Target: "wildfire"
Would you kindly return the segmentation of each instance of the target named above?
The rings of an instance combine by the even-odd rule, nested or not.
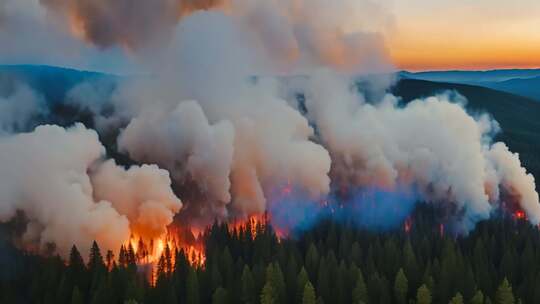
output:
[[[404,231],[407,233],[409,233],[412,227],[412,222],[411,218],[407,218],[404,223]]]
[[[526,219],[526,215],[524,211],[520,210],[516,210],[513,215],[514,218],[520,220]]]
[[[441,239],[444,235],[445,231],[445,225],[442,223],[440,223],[439,226],[439,232]]]
[[[257,236],[258,232],[268,224],[268,218],[267,214],[262,214],[260,215],[253,215],[243,220],[238,220],[230,224],[229,225],[229,229],[231,233],[236,233],[242,231],[246,231],[250,233],[250,235],[253,239]]]
[[[151,284],[155,284],[157,278],[160,273],[169,274],[174,271],[178,254],[182,252],[190,264],[197,267],[204,267],[206,260],[205,251],[203,243],[197,240],[186,241],[180,234],[175,234],[170,230],[166,235],[158,239],[146,241],[137,236],[133,236],[122,246],[119,260],[120,264],[128,264],[131,255],[140,271],[146,275]]]

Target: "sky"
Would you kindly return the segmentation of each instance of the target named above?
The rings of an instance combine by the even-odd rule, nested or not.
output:
[[[471,69],[522,68],[540,67],[540,1],[535,0],[394,0],[393,7],[396,26],[393,32],[386,36],[394,62],[402,69],[417,70]]]
[[[506,68],[540,68],[540,0],[366,0],[372,2],[383,10],[385,14],[353,14],[344,17],[346,26],[355,26],[382,31],[392,60],[397,69],[417,71],[424,70],[447,70],[451,69],[480,70]],[[65,66],[102,71],[122,73],[129,73],[134,70],[131,55],[118,47],[99,48],[76,38],[58,22],[39,4],[39,0],[0,0],[0,64],[27,63]]]

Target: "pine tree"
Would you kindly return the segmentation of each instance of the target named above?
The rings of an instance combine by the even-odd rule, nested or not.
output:
[[[286,267],[285,282],[287,290],[287,294],[288,300],[291,304],[293,302],[296,296],[297,285],[297,281],[298,267],[294,254],[294,252],[290,252]]]
[[[365,303],[369,302],[368,301],[368,294],[367,289],[362,272],[358,269],[357,280],[355,286],[353,290],[352,298],[354,304]]]
[[[76,285],[73,289],[71,297],[71,304],[83,304],[84,302],[82,298],[82,296],[78,287]]]
[[[461,304],[465,303],[463,301],[463,296],[459,292],[450,300],[449,304]]]
[[[217,288],[212,297],[212,304],[227,304],[228,302],[228,294],[227,290],[222,287],[218,287],[220,288]]]
[[[275,300],[275,296],[274,291],[270,282],[268,281],[263,288],[261,293],[260,302],[262,304],[273,304],[277,303]]]
[[[186,283],[186,303],[189,304],[199,304],[200,302],[199,289],[199,285],[197,273],[193,268],[190,268]]]
[[[328,301],[330,301],[331,295],[331,289],[330,285],[331,283],[329,279],[329,272],[327,266],[326,260],[323,256],[320,260],[320,263],[318,271],[317,280],[317,292],[323,300]]]
[[[315,291],[311,283],[308,281],[305,286],[303,294],[302,303],[303,304],[316,304],[316,298]]]
[[[90,253],[88,265],[89,270],[92,272],[101,271],[99,270],[105,269],[105,265],[101,254],[100,249],[96,241],[94,241],[91,248]]]
[[[309,278],[306,269],[302,267],[297,277],[297,282],[296,287],[297,285],[297,290],[296,303],[300,303],[302,301],[304,289],[306,284],[309,282]]]
[[[215,291],[218,287],[222,287],[224,286],[223,281],[223,279],[216,260],[214,260],[209,268],[211,281],[211,290]]]
[[[317,274],[319,262],[319,255],[317,249],[313,243],[311,243],[309,247],[306,255],[305,262],[306,269],[313,280]]]
[[[396,275],[394,283],[394,292],[396,300],[396,302],[400,304],[404,304],[406,303],[408,288],[408,282],[406,277],[402,268],[401,267]]]
[[[479,290],[478,290],[473,297],[470,302],[472,304],[484,304],[484,297],[483,293]]]
[[[165,304],[177,304],[178,302],[175,290],[172,286],[168,288],[166,298]]]
[[[73,288],[73,286],[78,286],[80,292],[80,288],[86,288],[87,283],[86,274],[86,267],[80,253],[75,245],[73,245],[70,252],[69,264],[67,268],[66,283],[67,288]]]
[[[108,250],[106,254],[106,260],[105,258],[106,264],[106,268],[107,270],[111,270],[113,266],[114,260],[114,253],[110,250]]]
[[[279,303],[285,303],[286,301],[286,288],[284,280],[283,274],[279,265],[276,261],[272,267],[273,267],[273,271],[271,273],[271,283],[273,288],[276,295],[276,296],[275,300]]]
[[[417,293],[417,297],[416,295],[417,300],[417,304],[431,304],[432,299],[430,290],[427,288],[425,284],[424,284],[418,288]]]
[[[168,244],[166,244],[163,255],[164,255],[165,265],[165,270],[167,274],[168,274],[172,273],[173,269],[172,254],[170,248]]]
[[[245,265],[243,270],[241,279],[242,283],[242,298],[243,303],[248,303],[255,304],[256,299],[255,294],[255,288],[254,279],[252,274],[248,266],[246,265]]]
[[[84,271],[85,267],[84,262],[80,253],[75,245],[73,245],[70,252],[69,264],[69,268],[78,273]]]
[[[507,279],[505,278],[501,284],[498,288],[496,293],[495,300],[496,304],[514,304],[515,300],[514,296],[512,292],[512,288]]]
[[[415,286],[419,283],[420,275],[418,272],[419,267],[417,261],[413,248],[409,239],[407,239],[404,249],[404,269],[410,285]]]
[[[136,258],[135,254],[134,249],[131,243],[129,243],[128,248],[126,253],[127,261],[127,266],[131,267],[132,268],[136,268]]]
[[[119,256],[118,261],[119,265],[123,267],[127,267],[128,263],[128,260],[126,251],[124,245],[121,245],[119,252]]]

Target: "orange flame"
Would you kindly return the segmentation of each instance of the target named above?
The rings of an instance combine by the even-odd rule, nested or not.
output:
[[[520,210],[516,210],[513,215],[514,218],[520,220],[526,219],[526,215],[524,211]]]
[[[190,241],[183,240],[180,236],[169,231],[166,235],[156,239],[151,239],[146,242],[139,236],[133,236],[124,244],[125,248],[133,250],[137,266],[146,274],[150,283],[154,286],[160,273],[169,274],[174,271],[176,263],[176,254],[182,251],[191,265],[195,267],[204,267],[206,261],[205,250],[203,243],[197,239]]]

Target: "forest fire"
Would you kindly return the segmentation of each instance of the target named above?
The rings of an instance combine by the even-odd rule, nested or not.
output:
[[[404,230],[407,234],[408,233],[411,231],[412,225],[412,220],[411,218],[407,218],[404,223]]]
[[[182,254],[192,267],[204,267],[206,259],[205,250],[203,242],[196,239],[193,241],[187,241],[179,235],[170,230],[169,233],[163,237],[154,240],[144,241],[141,237],[133,236],[120,248],[119,264],[129,264],[130,256],[134,257],[135,262],[140,272],[144,273],[151,284],[154,285],[160,273],[168,274],[174,271],[177,257]]]
[[[230,233],[238,233],[242,231],[250,232],[249,233],[253,240],[262,229],[268,224],[268,216],[266,213],[261,215],[253,215],[244,220],[238,220],[228,225]]]
[[[516,210],[513,214],[513,218],[518,219],[516,220],[521,220],[526,219],[526,215],[524,211],[520,210]]]

